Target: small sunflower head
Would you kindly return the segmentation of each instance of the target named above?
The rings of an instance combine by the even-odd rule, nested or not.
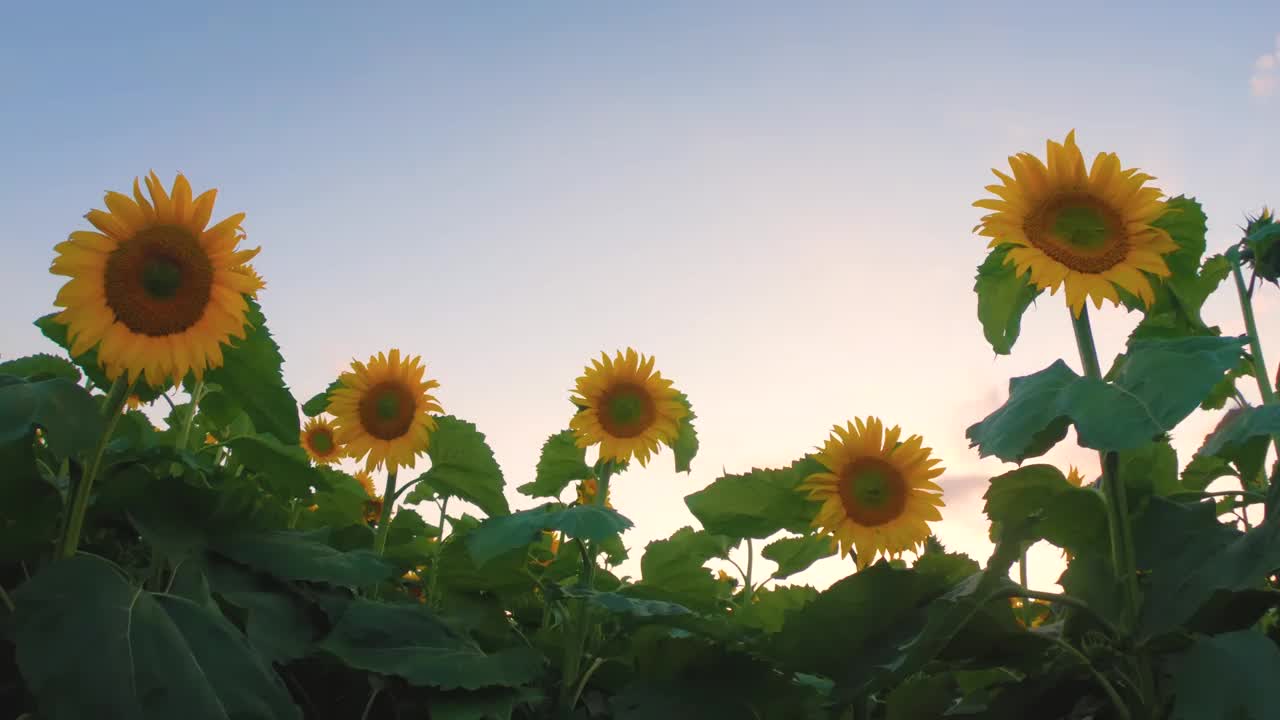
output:
[[[329,394],[329,411],[333,416],[337,442],[343,445],[349,456],[366,462],[366,469],[371,471],[383,466],[394,472],[400,467],[413,468],[417,458],[429,448],[430,435],[438,426],[432,414],[443,411],[429,391],[439,386],[438,382],[424,378],[425,368],[419,356],[402,356],[397,348],[388,353],[380,353],[365,363],[353,362],[351,371],[340,376],[341,387]]]
[[[596,479],[592,478],[588,478],[581,481],[577,488],[577,501],[579,505],[587,505],[594,504],[598,490],[598,483]],[[606,495],[603,503],[605,507],[613,509],[610,498],[611,491],[606,491]]]
[[[338,461],[343,456],[342,447],[337,441],[335,430],[331,421],[327,419],[317,417],[309,420],[302,430],[300,442],[307,453],[317,464],[330,464]]]
[[[1265,206],[1257,217],[1249,217],[1244,232],[1244,250],[1240,256],[1252,266],[1257,275],[1268,281],[1275,282],[1280,278],[1280,224],[1276,224],[1274,212]]]

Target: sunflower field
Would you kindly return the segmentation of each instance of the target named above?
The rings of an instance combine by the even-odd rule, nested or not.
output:
[[[535,469],[502,469],[477,426],[448,412],[431,393],[441,385],[418,354],[369,348],[329,385],[296,397],[282,379],[282,359],[256,298],[266,284],[253,267],[240,212],[215,221],[215,191],[197,195],[182,174],[169,186],[153,173],[86,214],[88,225],[54,247],[51,272],[65,278],[51,314],[34,321],[50,342],[50,353],[0,361],[0,720],[581,719],[654,720],[1171,719],[1280,719],[1280,478],[1267,457],[1280,439],[1280,409],[1253,318],[1253,294],[1280,278],[1280,226],[1265,209],[1224,252],[1206,256],[1206,217],[1194,198],[1164,196],[1150,176],[1100,152],[1088,167],[1072,133],[1039,155],[1018,153],[976,206],[989,211],[974,232],[990,241],[974,285],[984,341],[998,354],[1012,353],[1028,306],[1061,290],[1077,344],[1046,369],[1010,381],[1007,401],[965,433],[980,455],[1009,463],[983,496],[994,552],[984,559],[947,551],[930,530],[947,513],[944,465],[922,438],[887,420],[855,414],[782,467],[727,473],[683,499],[698,523],[640,548],[624,544],[631,522],[609,494],[634,465],[662,462],[688,473],[698,451],[694,404],[649,356],[629,348],[584,359],[560,427],[551,427]],[[1094,343],[1088,306],[1125,308],[1137,320],[1122,352],[1106,367]],[[1059,547],[1067,561],[1056,593],[1026,587],[1026,549],[1040,542]],[[1177,458],[1169,433],[1196,409],[1222,411],[1223,419],[1192,458]],[[1227,337],[1200,317],[1204,301],[1222,285],[1238,299],[1247,334]],[[1099,453],[1099,477],[1036,462],[1072,430],[1079,445]],[[788,580],[819,560],[839,555],[848,575],[823,591]],[[736,576],[706,567],[740,548],[749,558]],[[514,512],[507,502],[513,491],[541,504]],[[639,577],[620,576],[619,563],[638,557]],[[1238,387],[1255,384],[1262,404],[1251,405]],[[753,574],[756,553],[778,569]],[[508,487],[510,472],[530,481]]]

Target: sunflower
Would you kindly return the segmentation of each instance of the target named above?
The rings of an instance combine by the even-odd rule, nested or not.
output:
[[[989,247],[1012,244],[1005,262],[1014,266],[1019,277],[1029,270],[1031,283],[1054,294],[1065,285],[1066,301],[1078,318],[1088,297],[1100,309],[1104,299],[1119,304],[1118,286],[1150,306],[1154,301],[1154,291],[1147,273],[1165,278],[1171,274],[1163,256],[1179,248],[1166,231],[1152,225],[1166,210],[1162,191],[1144,184],[1154,178],[1135,169],[1122,169],[1115,153],[1098,153],[1088,172],[1072,131],[1061,145],[1051,140],[1047,144],[1047,165],[1030,153],[1021,153],[1009,159],[1014,177],[992,170],[1004,183],[985,188],[1000,197],[978,200],[973,206],[992,210],[975,230],[992,239]]]
[[[932,481],[943,473],[938,460],[930,458],[931,448],[922,447],[922,438],[916,434],[899,443],[901,431],[897,426],[887,429],[878,418],[870,417],[865,420],[859,419],[842,429],[839,425],[815,457],[829,471],[811,474],[797,489],[808,492],[809,499],[821,501],[822,505],[812,524],[831,534],[839,541],[842,558],[854,549],[859,570],[869,565],[877,553],[892,557],[917,548],[931,534],[927,522],[940,520],[941,488]]]
[[[376,498],[377,495],[372,476],[370,472],[366,470],[362,470],[355,473],[354,477],[360,484],[369,498]]]
[[[183,175],[177,175],[170,195],[153,171],[145,180],[151,200],[144,196],[135,178],[132,198],[112,191],[105,196],[107,211],[91,210],[85,217],[100,231],[76,231],[54,249],[58,252],[49,271],[70,278],[59,291],[54,304],[64,309],[55,318],[67,327],[71,355],[78,356],[95,347],[107,376],[113,380],[125,373],[131,383],[143,375],[147,384],[157,388],[183,379],[189,371],[201,378],[205,370],[223,365],[223,347],[232,337],[245,338],[247,299],[261,287],[260,280],[239,270],[259,251],[236,249],[244,234],[240,226],[245,214],[239,212],[208,228],[217,191],[210,190],[193,199],[191,186]]]
[[[300,443],[312,459],[318,464],[328,464],[338,461],[342,456],[341,445],[336,442],[333,425],[328,419],[311,418],[302,429]]]
[[[570,421],[577,447],[584,448],[600,443],[600,460],[626,461],[633,457],[644,467],[652,453],[658,452],[660,443],[670,445],[678,435],[678,422],[688,414],[688,408],[678,400],[679,393],[672,387],[672,383],[653,370],[654,360],[628,348],[625,355],[619,351],[612,360],[604,353],[576,381],[576,395],[570,399],[581,409]]]
[[[364,519],[366,523],[372,525],[380,521],[384,505],[384,498],[380,496],[376,496],[371,498],[365,502],[365,512]]]
[[[578,504],[583,505],[593,504],[598,490],[598,484],[596,480],[592,478],[587,478],[580,482],[577,489],[577,500]],[[610,499],[611,491],[606,490],[604,505],[607,508],[613,509]]]
[[[402,359],[398,349],[392,349],[389,354],[380,353],[366,363],[352,362],[352,371],[343,374],[340,379],[341,387],[330,394],[329,412],[335,416],[336,440],[345,447],[348,455],[359,460],[367,456],[366,469],[371,471],[385,464],[390,473],[400,467],[413,467],[417,457],[428,449],[431,433],[438,426],[430,413],[443,411],[428,391],[440,385],[434,380],[424,380],[425,368],[417,356]]]
[[[1079,471],[1075,466],[1069,466],[1069,472],[1066,478],[1068,483],[1078,488],[1083,486],[1083,477]]]
[[[126,400],[126,405],[129,410],[140,410],[143,404],[139,396],[130,393]]]

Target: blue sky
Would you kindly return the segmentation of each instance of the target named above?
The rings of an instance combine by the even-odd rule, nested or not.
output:
[[[727,471],[786,464],[821,442],[832,424],[872,413],[925,437],[949,467],[943,540],[985,558],[982,483],[1002,467],[969,451],[963,430],[1003,401],[1007,379],[1076,355],[1059,297],[1042,299],[1012,357],[996,359],[981,337],[971,287],[985,245],[970,231],[982,212],[969,206],[1012,152],[1036,151],[1074,127],[1086,155],[1107,150],[1154,175],[1166,193],[1196,195],[1209,211],[1211,251],[1236,239],[1244,214],[1280,200],[1279,4],[1260,2],[1194,6],[994,3],[632,3],[314,4],[305,12],[270,3],[229,2],[213,7],[177,4],[27,3],[8,10],[0,38],[0,288],[0,356],[50,349],[29,321],[49,311],[60,280],[47,272],[54,244],[85,224],[81,215],[149,169],[221,190],[215,217],[245,210],[249,244],[264,247],[256,265],[269,283],[262,302],[287,359],[286,377],[301,400],[323,387],[347,362],[393,346],[424,356],[447,411],[474,421],[487,433],[512,486],[528,481],[542,440],[568,424],[568,390],[590,356],[630,345],[649,353],[695,404],[703,445],[690,477],[672,473],[669,456],[615,484],[615,504],[638,523],[627,539],[634,548],[694,521],[679,498]],[[1136,317],[1112,310],[1097,320],[1103,361],[1115,354]],[[1241,332],[1238,311],[1225,287],[1206,312],[1228,332]],[[1186,459],[1216,418],[1199,415],[1174,437]],[[1274,288],[1259,305],[1264,336],[1280,337]],[[1065,446],[1048,459],[1088,465],[1091,455]],[[823,585],[844,571],[830,560],[806,579]],[[1051,583],[1057,570],[1045,559],[1032,579]]]

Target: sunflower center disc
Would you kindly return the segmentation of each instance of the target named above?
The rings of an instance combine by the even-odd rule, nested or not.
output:
[[[1102,273],[1123,261],[1128,256],[1129,244],[1122,219],[1117,212],[1103,201],[1085,193],[1071,193],[1054,198],[1030,216],[1024,229],[1029,241],[1051,258],[1077,272],[1092,274]]]
[[[403,436],[411,427],[416,406],[407,389],[397,382],[385,382],[370,389],[359,402],[359,413],[364,430],[374,437],[383,440],[392,440]]]
[[[906,504],[906,487],[900,473],[888,463],[875,458],[864,458],[853,463],[841,474],[840,495],[848,516],[862,526],[878,526],[889,522],[901,516]]]
[[[211,299],[214,274],[212,263],[194,235],[184,228],[173,226],[157,226],[142,230],[119,246],[107,259],[104,277],[105,301],[118,320],[133,332],[150,336],[164,336],[181,333],[201,320]]]
[[[326,454],[332,451],[334,446],[333,439],[331,435],[328,431],[322,430],[313,433],[310,438],[312,448],[319,454]]]
[[[600,421],[603,428],[614,437],[626,438],[634,437],[644,432],[652,423],[657,412],[652,399],[642,387],[631,384],[619,384],[605,395]]]

